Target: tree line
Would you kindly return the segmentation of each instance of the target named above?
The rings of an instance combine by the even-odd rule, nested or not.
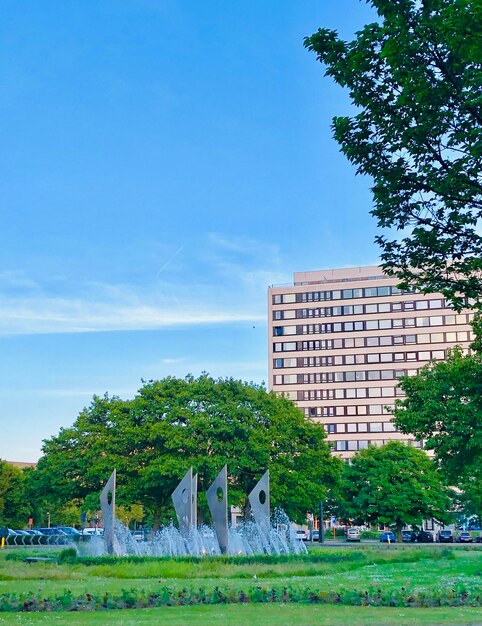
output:
[[[448,436],[437,431],[429,434],[431,411],[445,383],[446,369],[459,371],[465,386],[453,393],[466,393],[471,384],[465,363],[472,368],[473,385],[482,372],[479,356],[464,356],[455,350],[447,362],[428,365],[419,376],[401,381],[408,398],[399,403],[394,418],[399,428],[426,438],[435,455],[433,460],[423,451],[397,441],[360,451],[348,465],[332,454],[322,424],[310,422],[293,402],[258,385],[230,379],[214,379],[207,374],[145,382],[132,400],[122,400],[117,397],[94,397],[72,425],[44,442],[43,454],[36,467],[20,470],[4,462],[0,463],[0,524],[23,528],[31,517],[38,526],[45,525],[48,512],[53,524],[79,524],[82,511],[90,518],[97,516],[99,492],[115,466],[118,479],[117,499],[124,521],[142,520],[154,529],[175,519],[170,496],[180,479],[191,465],[199,476],[200,520],[210,521],[204,493],[224,463],[228,466],[230,504],[238,506],[248,515],[247,495],[267,467],[270,471],[272,508],[282,508],[294,522],[305,523],[308,513],[317,513],[321,501],[341,518],[367,524],[381,523],[400,529],[407,524],[420,525],[423,519],[434,517],[443,522],[448,521],[453,507],[451,485],[463,483],[465,494],[475,512],[480,494],[473,478],[480,469],[480,455],[475,442],[470,446],[470,427],[477,427],[477,419],[471,417],[476,410],[480,429],[481,406],[452,402],[454,423],[460,423],[459,412],[463,411],[468,423],[461,442],[459,434]],[[453,443],[449,465],[445,460],[449,440]],[[457,467],[465,470],[459,476]]]

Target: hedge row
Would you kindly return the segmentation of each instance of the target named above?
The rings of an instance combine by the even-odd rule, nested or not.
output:
[[[404,588],[382,590],[378,587],[372,590],[360,591],[355,590],[323,591],[306,587],[302,588],[282,587],[278,588],[257,586],[239,590],[216,587],[210,590],[200,589],[195,590],[185,588],[181,590],[163,587],[156,593],[148,593],[139,589],[124,590],[118,595],[107,593],[101,595],[89,594],[74,596],[69,590],[53,597],[44,598],[22,594],[5,594],[0,596],[0,612],[80,611],[198,605],[253,603],[285,603],[345,605],[350,606],[414,607],[463,606],[482,607],[482,590],[470,593],[462,587],[428,591],[411,591]]]

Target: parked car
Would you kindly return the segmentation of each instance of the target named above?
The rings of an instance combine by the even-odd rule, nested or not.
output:
[[[468,531],[461,531],[458,536],[457,538],[457,542],[462,543],[472,543],[473,539],[471,533]]]
[[[415,542],[417,539],[417,534],[415,531],[411,530],[403,530],[401,534],[402,536],[402,542],[405,543]]]
[[[37,529],[37,530],[48,536],[66,536],[66,533],[64,532],[60,529],[56,527],[52,527],[46,528],[41,527]]]
[[[145,540],[145,534],[143,530],[137,530],[132,533],[133,538],[137,541],[140,542],[141,542]]]
[[[104,532],[104,528],[95,528],[87,527],[82,530],[81,533],[84,536],[102,536]]]
[[[391,531],[385,531],[381,533],[380,538],[380,542],[393,543],[397,541],[395,534]]]
[[[308,537],[306,531],[304,530],[297,530],[295,531],[296,539],[304,541],[307,541]]]
[[[351,541],[360,542],[360,530],[356,528],[348,528],[346,531],[346,541]]]
[[[313,530],[312,533],[312,542],[319,541],[319,530]]]
[[[81,534],[75,527],[62,526],[55,527],[64,533],[72,540],[77,541],[81,538]]]
[[[33,545],[38,545],[43,544],[46,538],[45,537],[40,531],[34,529],[30,529],[25,531],[29,536],[28,544]],[[24,542],[27,543],[27,541]]]
[[[2,533],[8,545],[14,545],[21,544],[23,538],[25,537],[10,528],[4,528],[3,530],[7,532]]]
[[[454,542],[453,532],[450,530],[439,530],[437,534],[437,542],[441,543],[445,542],[452,543]]]
[[[417,536],[417,542],[422,543],[432,543],[434,542],[434,538],[432,533],[428,531],[420,531]]]
[[[56,544],[63,545],[69,543],[72,538],[59,528],[55,527],[51,527],[49,528],[39,528],[37,529],[45,535],[43,542],[51,545]]]
[[[475,542],[478,543],[482,543],[482,534],[480,534],[475,538]]]

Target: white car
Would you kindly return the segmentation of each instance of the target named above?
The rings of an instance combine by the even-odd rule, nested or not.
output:
[[[360,540],[360,530],[356,528],[348,528],[346,531],[346,541],[354,541],[359,542]]]
[[[89,528],[84,528],[81,533],[84,536],[102,536],[105,529],[101,528],[95,528],[87,527]]]
[[[297,530],[295,531],[296,539],[297,539],[301,541],[306,541],[309,539],[305,530]]]

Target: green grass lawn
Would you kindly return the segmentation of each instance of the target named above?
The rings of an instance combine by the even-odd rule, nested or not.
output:
[[[107,625],[125,626],[165,624],[169,626],[189,624],[216,626],[234,625],[277,626],[293,625],[300,626],[349,624],[353,626],[448,624],[482,624],[481,610],[477,608],[450,608],[414,609],[329,606],[304,606],[288,605],[270,605],[191,606],[104,612],[56,614],[0,614],[0,624],[41,625]]]
[[[0,554],[0,594],[17,593],[45,597],[61,594],[68,588],[76,597],[88,593],[101,595],[106,592],[120,594],[122,590],[135,589],[155,593],[162,587],[174,589],[229,589],[244,590],[254,586],[303,588],[331,591],[349,590],[368,591],[404,588],[414,592],[464,588],[471,594],[482,593],[482,550],[476,547],[457,550],[407,546],[400,550],[391,550],[382,545],[366,548],[353,547],[349,550],[319,549],[320,562],[311,562],[310,557],[294,559],[284,563],[240,563],[214,559],[195,561],[158,560],[133,563],[124,562],[89,565],[82,564],[32,563],[6,559],[6,552]],[[183,606],[73,613],[0,613],[0,623],[39,624],[109,624],[115,620],[116,624],[226,624],[339,624],[349,622],[353,624],[482,624],[482,609],[469,607],[415,608],[356,607],[323,605],[319,606],[292,604],[249,604],[241,605]]]

